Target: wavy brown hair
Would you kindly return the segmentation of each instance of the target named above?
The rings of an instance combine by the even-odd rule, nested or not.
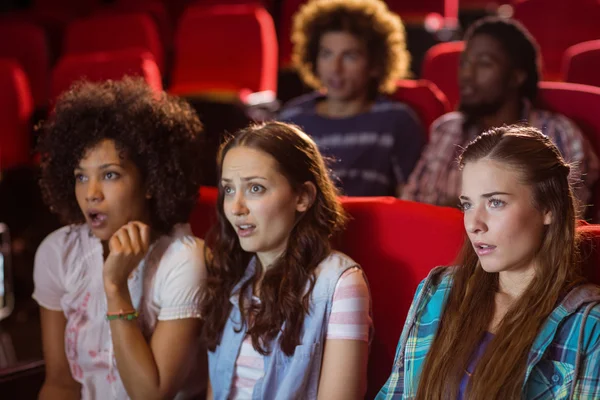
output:
[[[223,161],[229,150],[238,147],[247,147],[263,151],[277,160],[279,170],[288,180],[294,191],[301,191],[304,183],[311,182],[316,188],[316,196],[312,205],[303,213],[298,215],[296,224],[290,233],[286,250],[265,273],[261,285],[261,305],[249,307],[244,296],[239,296],[239,306],[243,316],[243,323],[247,324],[254,348],[263,355],[269,353],[271,344],[283,327],[279,345],[285,354],[291,355],[298,344],[305,316],[309,309],[309,301],[315,282],[314,270],[331,252],[329,240],[332,235],[342,229],[346,220],[346,215],[337,197],[338,193],[330,178],[329,171],[313,140],[296,126],[279,122],[270,122],[241,130],[222,145],[218,158],[219,182],[221,174]],[[221,336],[232,307],[230,300],[233,288],[241,279],[253,254],[246,252],[241,248],[237,234],[227,219],[223,210],[224,196],[223,188],[219,187],[217,215],[218,222],[206,239],[213,253],[207,262],[208,276],[207,284],[201,299],[201,312],[204,318],[202,335],[211,351],[220,343]],[[239,293],[245,293],[246,289],[259,280],[263,273],[263,268],[257,261],[257,268],[253,277],[242,286]]]
[[[576,209],[572,190],[568,177],[570,169],[551,140],[534,127],[510,126],[493,129],[481,135],[467,146],[459,160],[461,168],[470,163],[483,159],[496,161],[518,172],[523,182],[532,188],[534,205],[542,212],[551,211],[553,221],[547,226],[537,254],[537,268],[533,279],[524,293],[509,310],[501,322],[494,338],[479,361],[469,382],[465,398],[476,399],[520,399],[525,375],[528,353],[543,324],[562,297],[574,286],[582,282],[578,256],[578,239],[576,233]],[[495,295],[498,289],[498,273],[487,273],[482,269],[477,256],[468,238],[459,257],[459,266],[454,273],[452,286],[437,333],[423,367],[417,394],[417,399],[453,399],[457,396],[461,379],[464,375],[470,358],[491,322],[494,313]]]
[[[316,61],[319,50],[321,37],[327,32],[348,32],[365,42],[370,65],[380,72],[374,83],[373,88],[384,93],[392,93],[395,89],[397,80],[408,76],[409,72],[411,57],[406,47],[406,35],[404,26],[399,16],[389,10],[385,2],[378,0],[312,0],[307,3],[295,14],[291,39],[294,45],[292,57],[293,64],[297,69],[305,83],[316,89],[321,88],[321,83],[316,73]]]

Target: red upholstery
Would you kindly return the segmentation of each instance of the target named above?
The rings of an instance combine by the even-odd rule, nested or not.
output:
[[[423,61],[421,77],[432,82],[446,95],[452,109],[456,107],[459,101],[460,97],[459,93],[458,76],[460,56],[464,49],[464,41],[442,43],[432,46],[426,53]]]
[[[198,237],[205,238],[208,231],[216,222],[216,208],[218,193],[217,187],[201,187],[199,194],[199,200],[195,209],[194,209],[190,218],[190,222],[193,233]]]
[[[146,82],[156,91],[162,91],[162,83],[160,73],[153,56],[149,52],[135,49],[127,49],[122,51],[66,55],[59,62],[53,70],[52,81],[52,99],[56,98],[59,94],[68,89],[75,82],[84,78],[93,81],[101,81],[109,79],[117,80],[121,79],[126,75],[143,77]]]
[[[176,33],[175,44],[175,58],[170,93],[185,95],[209,91],[232,91],[249,90],[253,92],[264,91],[276,92],[277,78],[277,44],[273,20],[264,8],[256,4],[241,5],[192,6],[187,9],[181,19]]]
[[[390,10],[398,14],[407,23],[422,23],[429,14],[437,14],[443,18],[444,24],[450,27],[455,27],[458,20],[458,10],[459,0],[421,0],[417,1],[395,0],[387,0],[386,2]]]
[[[375,329],[375,336],[372,344],[368,372],[368,390],[366,398],[373,398],[384,383],[391,371],[396,348],[409,307],[418,284],[434,266],[451,264],[455,258],[462,243],[464,235],[461,213],[457,209],[444,208],[423,204],[403,201],[391,198],[345,198],[343,202],[352,219],[342,237],[339,249],[350,256],[362,266],[368,278],[373,302],[373,313]]]
[[[33,103],[27,78],[20,66],[14,60],[0,59],[0,128],[0,170],[28,164],[30,160],[30,133],[29,124],[33,109]]]
[[[562,79],[566,82],[577,83],[591,85],[600,87],[600,76],[598,72],[600,69],[600,40],[593,40],[577,44],[568,48],[564,55],[562,65]]]
[[[81,16],[90,14],[102,4],[102,0],[34,0],[34,9],[39,10],[58,10],[67,11]]]
[[[36,106],[42,107],[46,104],[48,95],[49,65],[49,53],[44,32],[41,28],[26,22],[9,22],[3,21],[0,26],[0,58],[13,58],[19,63],[26,74],[29,82],[34,100]]]
[[[152,17],[157,27],[161,40],[164,49],[171,47],[173,36],[173,27],[165,4],[157,0],[120,0],[104,10],[105,13],[145,13]]]
[[[282,67],[286,68],[291,67],[292,62],[291,59],[291,55],[293,50],[293,46],[291,40],[291,35],[293,24],[293,18],[295,14],[304,3],[306,3],[306,0],[283,0],[279,31],[279,62]]]
[[[164,61],[163,50],[155,22],[150,16],[143,13],[136,14],[116,15],[101,15],[90,18],[76,20],[69,25],[66,32],[63,50],[64,54],[77,54],[104,51],[111,51],[132,48],[144,49],[153,54],[159,67],[163,71]]]
[[[426,132],[429,133],[429,128],[432,122],[442,115],[450,111],[450,105],[445,95],[439,90],[435,84],[426,80],[402,80],[397,83],[396,92],[391,96],[396,100],[407,104],[417,113]]]
[[[584,41],[597,39],[600,35],[600,4],[595,0],[522,0],[514,3],[514,18],[522,22],[536,39],[540,46],[543,63],[544,80],[556,80],[560,78],[560,71],[562,58],[566,49],[573,45]]]
[[[600,88],[584,85],[568,83],[550,82],[541,82],[539,96],[541,107],[547,109],[563,114],[574,121],[586,135],[590,141],[597,155],[600,155],[600,112]],[[593,194],[593,199],[592,220],[596,222],[600,221],[600,185],[596,184],[596,188]]]
[[[600,225],[581,225],[577,230],[581,236],[581,253],[583,264],[584,275],[592,282],[596,284],[600,284],[600,251],[597,250],[600,248]]]

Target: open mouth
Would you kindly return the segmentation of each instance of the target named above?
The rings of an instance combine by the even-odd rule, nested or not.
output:
[[[478,255],[485,255],[490,253],[497,247],[495,246],[483,243],[476,243],[475,242],[474,247]]]
[[[101,227],[105,223],[107,219],[107,215],[103,213],[97,212],[93,211],[95,212],[89,212],[88,214],[88,218],[90,222],[90,224],[93,228],[97,228]]]
[[[252,234],[256,228],[256,226],[252,224],[239,224],[241,225],[236,225],[238,235],[241,237],[246,237]]]

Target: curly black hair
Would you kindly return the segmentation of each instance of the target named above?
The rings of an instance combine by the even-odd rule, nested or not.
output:
[[[202,125],[195,111],[183,100],[151,90],[142,79],[126,77],[122,80],[97,83],[82,81],[73,85],[70,90],[61,95],[49,120],[40,125],[41,133],[37,148],[41,156],[41,175],[40,184],[44,200],[61,219],[63,223],[72,224],[85,222],[85,218],[78,205],[75,194],[74,170],[87,151],[105,139],[113,140],[118,151],[129,158],[139,168],[147,192],[150,196],[151,226],[159,232],[168,233],[176,223],[187,222],[198,197],[200,182],[199,154],[202,147]]]
[[[465,35],[464,40],[467,42],[475,36],[482,34],[489,35],[495,39],[500,43],[511,60],[514,67],[522,70],[526,73],[527,77],[520,89],[520,95],[528,99],[533,102],[537,99],[538,85],[540,79],[541,61],[539,46],[536,40],[526,28],[516,20],[491,16],[485,17],[475,22],[468,30]]]
[[[292,59],[304,82],[317,90],[321,85],[316,73],[316,63],[321,36],[327,32],[340,31],[351,33],[365,42],[368,53],[369,62],[380,72],[374,83],[375,89],[385,93],[391,93],[396,89],[396,80],[408,77],[411,58],[410,54],[406,48],[406,35],[404,26],[399,16],[389,10],[385,2],[378,0],[310,0],[295,14],[291,39],[294,46]]]

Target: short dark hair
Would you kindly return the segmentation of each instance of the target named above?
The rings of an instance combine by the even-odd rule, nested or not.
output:
[[[45,201],[65,224],[84,223],[85,219],[76,200],[74,170],[87,151],[105,139],[113,140],[118,150],[132,160],[140,170],[147,191],[151,196],[150,201],[151,223],[153,228],[160,232],[169,232],[175,223],[186,222],[197,200],[200,178],[197,158],[199,153],[202,128],[199,118],[188,104],[163,92],[159,93],[151,90],[142,79],[126,78],[120,81],[109,81],[98,83],[80,81],[59,97],[50,119],[41,125],[42,132],[38,145],[41,156],[41,175],[40,184]]]
[[[465,35],[465,42],[467,42],[477,35],[485,34],[490,36],[497,40],[503,47],[511,60],[514,67],[523,70],[527,74],[527,78],[520,88],[520,95],[534,102],[536,99],[540,77],[540,67],[541,63],[540,56],[539,47],[536,41],[530,33],[522,24],[515,20],[497,17],[485,17],[475,22],[468,30]]]
[[[381,71],[375,82],[374,88],[381,92],[390,93],[396,89],[396,81],[408,75],[411,57],[406,48],[405,28],[399,16],[389,10],[384,2],[379,0],[311,0],[302,7],[295,15],[291,40],[294,45],[292,59],[304,82],[317,90],[321,84],[316,74],[316,62],[322,35],[328,32],[340,31],[351,33],[366,43],[368,54],[369,63]]]

